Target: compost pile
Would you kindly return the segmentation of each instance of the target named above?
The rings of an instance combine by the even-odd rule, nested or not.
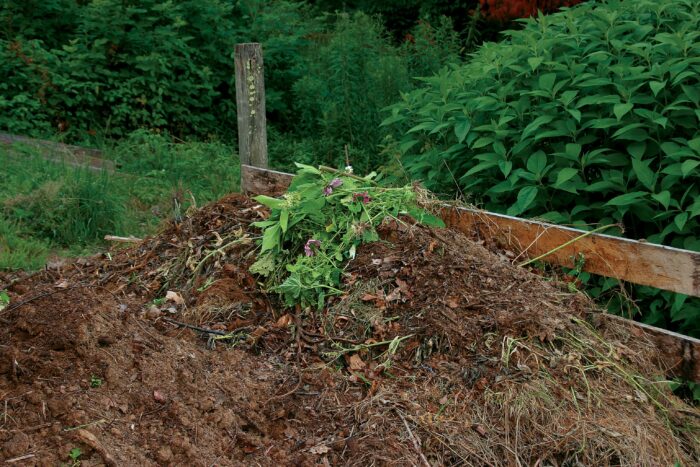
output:
[[[344,295],[329,299],[322,310],[283,307],[275,296],[267,296],[247,269],[255,259],[259,232],[249,224],[267,218],[267,209],[244,196],[230,196],[198,211],[139,244],[87,259],[78,259],[5,285],[12,302],[0,315],[0,459],[19,465],[380,465],[696,465],[700,460],[698,411],[673,396],[664,382],[654,346],[619,325],[597,323],[595,307],[584,297],[517,267],[458,232],[389,221],[379,229],[382,240],[362,246],[346,269]]]

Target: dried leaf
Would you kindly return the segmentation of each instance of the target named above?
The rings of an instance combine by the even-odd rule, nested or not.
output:
[[[312,447],[309,451],[310,453],[319,455],[328,453],[330,450],[329,446],[323,445],[319,445]]]
[[[361,370],[365,368],[366,366],[365,362],[363,361],[359,355],[355,354],[349,357],[348,362],[348,363],[351,370]]]
[[[185,302],[184,298],[177,292],[172,291],[168,291],[165,296],[166,300],[167,301],[171,301],[175,303],[177,305],[183,305]]]

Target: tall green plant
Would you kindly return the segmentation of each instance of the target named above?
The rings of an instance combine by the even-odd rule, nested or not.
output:
[[[403,135],[398,144],[406,169],[434,190],[447,193],[459,190],[470,193],[487,208],[522,216],[537,216],[555,222],[585,227],[593,223],[624,223],[627,236],[700,251],[700,90],[700,3],[688,0],[640,0],[634,2],[611,0],[584,4],[561,13],[526,21],[524,30],[511,33],[507,42],[483,45],[469,63],[426,80],[423,88],[405,95],[383,123]],[[634,296],[646,298],[647,321],[672,326],[689,333],[700,333],[700,302],[639,287]]]

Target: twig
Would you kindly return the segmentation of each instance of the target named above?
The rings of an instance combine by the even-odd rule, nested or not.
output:
[[[399,410],[395,410],[402,420],[411,440],[413,444],[414,448],[419,456],[424,466],[431,467],[431,465],[426,458],[423,453],[421,449],[420,444],[414,435],[409,426],[406,420]]]
[[[166,317],[162,317],[163,320],[179,326],[191,329],[199,332],[204,333],[222,336],[227,336],[231,333],[221,331],[204,328],[177,321],[173,319]]]
[[[133,237],[134,236],[125,237],[121,236],[105,235],[104,240],[117,242],[132,243],[138,243],[142,241],[144,239]]]
[[[13,463],[28,459],[35,457],[35,454],[27,454],[25,455],[6,460],[5,459],[5,463]]]
[[[263,405],[265,406],[271,401],[284,398],[295,393],[303,384],[303,379],[301,365],[301,358],[300,356],[302,351],[301,334],[301,311],[299,306],[297,304],[295,315],[295,323],[296,327],[295,334],[295,338],[297,346],[296,361],[296,365],[298,376],[298,381],[294,388],[283,394],[270,397]]]
[[[72,427],[64,428],[62,431],[66,432],[73,431],[85,428],[93,425],[107,422],[107,420],[105,419],[100,419],[85,424]]]
[[[619,224],[610,224],[608,225],[602,226],[578,236],[566,242],[547,252],[527,261],[518,264],[518,267],[523,267],[528,265],[543,258],[560,250],[584,238],[593,234],[617,225]]]

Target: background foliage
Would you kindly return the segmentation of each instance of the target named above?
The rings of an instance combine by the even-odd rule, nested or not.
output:
[[[611,0],[602,4],[589,3],[559,14],[528,20],[523,30],[510,33],[509,41],[483,45],[468,63],[425,80],[426,86],[407,95],[393,107],[385,124],[405,133],[397,147],[403,154],[402,164],[413,176],[425,180],[429,188],[443,192],[467,191],[488,209],[504,211],[512,215],[533,216],[585,228],[592,224],[623,223],[627,236],[700,251],[700,132],[698,128],[700,113],[700,4],[694,1],[672,0],[624,2]],[[645,320],[695,334],[700,333],[700,301],[639,286],[632,295],[646,311]],[[593,293],[602,293],[613,285],[609,280],[599,284]],[[617,296],[611,306],[618,309],[622,304]]]

